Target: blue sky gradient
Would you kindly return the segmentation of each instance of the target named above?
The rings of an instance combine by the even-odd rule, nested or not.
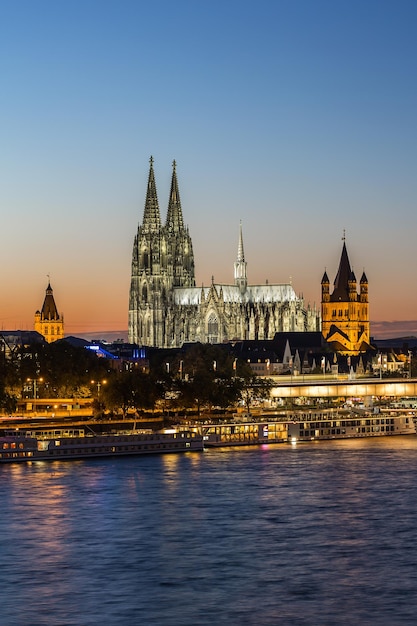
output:
[[[154,156],[161,215],[165,219],[173,158],[176,162],[184,217],[193,238],[197,283],[232,282],[241,219],[250,282],[291,283],[311,303],[320,304],[320,283],[325,267],[332,282],[337,271],[344,228],[349,257],[358,279],[365,268],[370,284],[371,319],[377,322],[401,323],[398,332],[412,330],[417,314],[415,233],[417,224],[417,82],[417,3],[413,0],[333,0],[185,1],[33,1],[0,2],[0,146],[0,202],[3,230],[0,277],[2,295],[0,313],[2,328],[33,328],[34,311],[41,307],[49,273],[58,307],[64,314],[68,334],[126,329],[132,245],[138,222],[142,219],[150,154]]]

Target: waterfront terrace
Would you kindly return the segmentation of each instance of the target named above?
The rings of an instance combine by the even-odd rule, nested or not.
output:
[[[269,377],[273,382],[273,387],[271,393],[271,397],[277,399],[299,398],[303,397],[308,398],[351,398],[390,397],[394,398],[405,397],[417,397],[417,378],[407,379],[402,378],[398,379],[383,379],[373,378],[348,380],[316,379],[308,381],[304,379],[299,381],[294,379],[290,380],[288,378],[284,381],[281,377]]]

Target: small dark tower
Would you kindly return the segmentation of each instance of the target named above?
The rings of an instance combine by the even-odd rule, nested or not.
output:
[[[365,273],[364,271],[360,280],[360,302],[363,303],[368,303],[368,281]]]
[[[327,271],[325,271],[321,282],[322,294],[322,302],[329,302],[330,300],[330,282],[327,273]]]

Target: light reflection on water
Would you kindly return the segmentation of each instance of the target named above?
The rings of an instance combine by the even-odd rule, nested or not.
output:
[[[9,626],[80,626],[141,624],[159,626],[252,625],[415,624],[417,609],[416,481],[417,471],[417,436],[399,437],[214,450],[203,453],[69,462],[0,466],[1,515],[0,520],[0,623]]]

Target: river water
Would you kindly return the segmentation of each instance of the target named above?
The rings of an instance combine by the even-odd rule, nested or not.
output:
[[[0,624],[4,626],[105,626],[306,625],[396,625],[417,624],[417,436],[385,438],[211,450],[202,453],[0,466]]]

